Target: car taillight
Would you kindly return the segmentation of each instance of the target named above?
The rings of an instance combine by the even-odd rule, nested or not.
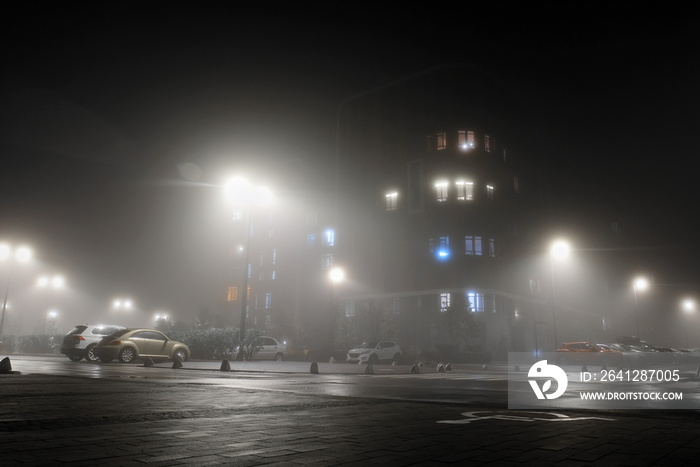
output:
[[[83,336],[78,336],[78,340],[80,341],[84,341],[85,340]]]

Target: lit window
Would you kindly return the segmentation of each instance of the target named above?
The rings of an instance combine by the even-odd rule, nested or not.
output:
[[[440,181],[435,184],[436,192],[436,200],[439,202],[443,202],[447,200],[448,194],[448,182],[446,181]]]
[[[451,297],[450,293],[441,293],[440,296],[440,308],[441,312],[445,312],[451,305]]]
[[[463,151],[474,148],[475,147],[474,138],[474,131],[467,131],[459,130],[458,133],[458,147]]]
[[[489,254],[491,257],[495,257],[496,256],[496,252],[495,241],[493,238],[489,238]]]
[[[238,288],[235,286],[231,286],[233,287],[228,287],[227,292],[227,301],[235,301],[237,300],[237,296]]]
[[[272,252],[272,264],[277,264],[277,249],[273,249]]]
[[[471,291],[466,294],[468,302],[469,310],[473,312],[484,312],[484,294],[472,291]]]
[[[440,150],[444,150],[446,147],[446,132],[442,132],[437,134],[437,149]]]
[[[316,234],[312,233],[307,235],[307,247],[311,248],[311,247],[315,246],[316,240]]]
[[[276,279],[276,271],[274,270],[272,270],[272,280]]]
[[[493,200],[494,198],[494,187],[490,185],[487,185],[486,188],[487,193],[487,197],[489,200]]]
[[[482,238],[479,236],[465,236],[465,255],[473,255],[478,256],[482,255]]]
[[[443,236],[439,237],[437,255],[440,258],[445,258],[449,257],[450,253],[449,246],[449,236]]]
[[[265,307],[266,309],[270,309],[271,307],[271,293],[266,293],[265,296]]]
[[[252,264],[249,263],[247,266],[247,277],[250,278],[252,277]]]
[[[486,152],[490,152],[491,150],[491,139],[489,135],[485,135],[484,138],[484,148]]]
[[[386,210],[388,211],[392,211],[397,209],[397,200],[398,194],[395,192],[391,193],[389,193],[385,195],[386,201]]]
[[[328,229],[324,231],[323,236],[323,245],[326,246],[333,246],[334,244],[334,238],[335,234],[333,229]]]
[[[457,191],[457,200],[473,200],[473,182],[457,181],[455,183]]]

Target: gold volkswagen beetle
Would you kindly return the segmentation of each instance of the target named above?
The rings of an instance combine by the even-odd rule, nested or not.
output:
[[[104,362],[110,362],[116,358],[123,363],[130,363],[139,358],[149,357],[154,360],[178,359],[185,362],[190,356],[190,349],[186,344],[169,339],[166,335],[159,331],[151,329],[121,329],[103,338],[93,352]]]

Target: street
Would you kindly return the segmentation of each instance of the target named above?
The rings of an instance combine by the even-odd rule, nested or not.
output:
[[[115,465],[335,465],[339,464],[436,465],[464,462],[505,465],[684,465],[699,460],[700,433],[694,411],[519,411],[507,409],[507,369],[464,366],[443,374],[427,368],[421,374],[410,374],[407,367],[376,366],[374,375],[363,374],[364,366],[340,364],[319,364],[319,374],[310,374],[306,362],[231,362],[232,371],[218,371],[218,362],[185,362],[182,368],[173,368],[170,361],[147,368],[141,364],[90,364],[53,356],[11,356],[12,368],[20,374],[0,375],[0,440],[3,446],[3,465],[94,465],[105,462]]]

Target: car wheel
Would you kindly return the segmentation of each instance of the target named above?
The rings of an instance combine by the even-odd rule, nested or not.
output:
[[[130,347],[124,347],[119,353],[119,359],[121,363],[130,363],[134,361],[137,355],[134,349]]]
[[[97,362],[100,358],[94,353],[95,345],[93,345],[88,347],[85,356],[86,361],[90,362],[91,363]]]
[[[74,355],[69,355],[68,358],[72,361],[76,362],[81,360],[82,358],[82,356]]]
[[[378,363],[378,356],[375,354],[371,354],[368,360],[368,362],[374,364]]]
[[[183,362],[187,360],[187,352],[183,349],[179,349],[175,352],[174,357],[175,358],[176,358]]]
[[[281,353],[277,353],[275,356],[274,360],[277,361],[283,361],[284,359],[284,355]]]

